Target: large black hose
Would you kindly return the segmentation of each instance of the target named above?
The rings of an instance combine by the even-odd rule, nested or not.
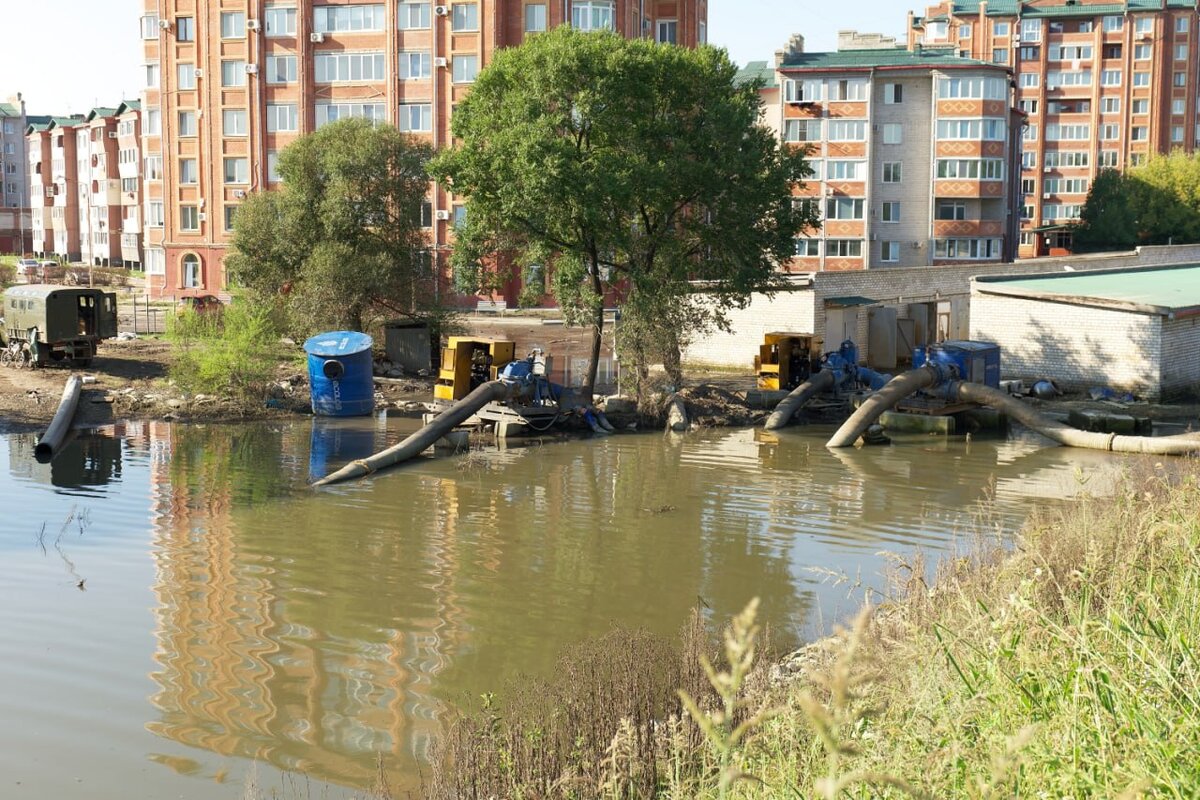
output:
[[[784,398],[776,407],[765,423],[765,430],[774,430],[787,426],[793,418],[814,395],[833,389],[835,382],[835,376],[833,370],[823,369],[812,375]]]
[[[40,461],[50,460],[60,447],[62,442],[69,430],[77,409],[82,387],[82,377],[73,374],[67,381],[62,396],[59,407],[46,431],[39,439],[35,449],[35,457]]]
[[[1027,427],[1059,443],[1067,446],[1116,452],[1164,455],[1183,455],[1200,451],[1200,438],[1195,434],[1185,434],[1163,437],[1144,437],[1082,431],[1053,420],[1004,392],[981,384],[959,383],[956,392],[958,400],[990,406],[1005,412]]]
[[[866,399],[862,404],[835,433],[827,443],[827,447],[834,448],[852,446],[865,431],[885,412],[907,397],[924,388],[934,385],[940,378],[939,372],[933,368],[926,366],[900,374],[891,380],[880,390]]]
[[[312,487],[324,486],[371,474],[383,468],[401,463],[419,455],[489,402],[499,402],[509,399],[518,388],[517,384],[495,380],[483,384],[445,410],[429,423],[397,444],[365,459],[355,460],[341,469],[315,482]]]

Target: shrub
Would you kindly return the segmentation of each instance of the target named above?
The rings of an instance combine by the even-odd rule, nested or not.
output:
[[[203,313],[187,310],[168,320],[167,335],[174,351],[170,375],[178,387],[187,392],[230,395],[243,401],[259,401],[265,398],[279,360],[279,331],[270,309],[257,304],[235,303],[226,307],[221,314]]]

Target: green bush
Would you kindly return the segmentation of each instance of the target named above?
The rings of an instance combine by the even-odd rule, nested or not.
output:
[[[5,288],[12,285],[16,282],[16,269],[14,264],[10,263],[0,263],[0,288]]]
[[[220,394],[246,401],[260,401],[266,398],[279,358],[279,330],[269,308],[257,304],[235,303],[225,307],[223,313],[201,313],[189,309],[168,320],[167,337],[174,347],[170,376],[177,386],[186,392]]]

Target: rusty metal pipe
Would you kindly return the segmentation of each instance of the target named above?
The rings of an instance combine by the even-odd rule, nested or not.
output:
[[[35,448],[35,457],[40,461],[48,461],[57,452],[70,428],[78,407],[82,384],[82,377],[73,374],[66,383],[59,406],[47,430],[39,439]]]
[[[828,369],[823,369],[810,377],[789,393],[776,407],[765,423],[765,430],[775,430],[787,426],[793,418],[813,396],[832,389],[835,384],[835,375],[833,371]]]

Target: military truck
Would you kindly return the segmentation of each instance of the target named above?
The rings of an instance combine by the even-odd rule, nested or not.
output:
[[[99,341],[117,336],[117,300],[115,294],[92,288],[77,288],[54,285],[33,284],[10,287],[3,295],[3,307],[0,312],[3,349],[0,356],[4,362],[38,366],[69,361],[76,366],[87,366],[96,353]]]

